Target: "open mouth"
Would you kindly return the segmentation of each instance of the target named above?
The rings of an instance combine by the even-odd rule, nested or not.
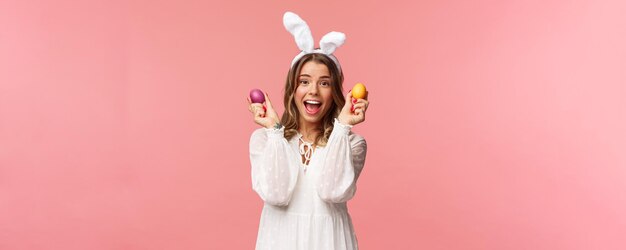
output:
[[[321,102],[313,100],[306,100],[305,102],[304,100],[304,105],[305,109],[308,114],[313,115],[319,112],[321,108]]]

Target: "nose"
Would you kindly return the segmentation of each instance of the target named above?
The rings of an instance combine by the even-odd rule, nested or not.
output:
[[[310,84],[309,89],[309,94],[312,95],[317,95],[318,91],[318,84]]]

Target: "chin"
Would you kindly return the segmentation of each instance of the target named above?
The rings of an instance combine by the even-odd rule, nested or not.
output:
[[[321,114],[313,116],[312,116],[305,112],[307,111],[300,111],[300,117],[305,121],[311,123],[321,123],[325,114],[325,112],[321,112]]]
[[[315,123],[320,121],[322,120],[321,117],[316,117],[318,116],[312,117],[307,115],[309,114],[301,114],[302,119],[306,121],[311,123]]]

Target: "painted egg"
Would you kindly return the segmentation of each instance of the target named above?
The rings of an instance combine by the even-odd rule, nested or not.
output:
[[[263,93],[261,90],[257,89],[252,89],[250,92],[250,99],[252,102],[253,103],[261,103],[265,102],[265,98]]]
[[[358,83],[353,87],[351,95],[356,99],[364,99],[367,95],[367,91],[365,85],[361,83]]]

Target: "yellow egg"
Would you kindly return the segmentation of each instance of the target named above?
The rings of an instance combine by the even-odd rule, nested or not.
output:
[[[351,95],[356,99],[363,99],[366,97],[367,93],[366,87],[362,83],[358,83],[353,87]]]

